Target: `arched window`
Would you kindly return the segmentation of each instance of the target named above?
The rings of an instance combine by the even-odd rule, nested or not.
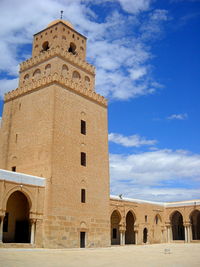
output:
[[[41,74],[41,73],[40,69],[36,69],[33,74],[34,79],[35,78],[39,78]]]
[[[87,89],[90,85],[90,78],[87,76],[85,76],[85,85]]]
[[[46,75],[49,75],[51,71],[51,66],[52,65],[48,64],[45,66]]]
[[[75,44],[71,42],[70,45],[69,50],[68,48],[68,52],[69,52],[75,55],[76,53],[76,45]]]
[[[24,76],[24,80],[28,80],[29,78],[29,74],[27,74]]]
[[[65,63],[62,67],[62,74],[65,78],[67,76],[68,72],[68,68],[66,64]]]
[[[73,79],[78,80],[81,78],[80,74],[76,71],[74,71],[72,77]]]
[[[46,41],[42,44],[43,51],[45,51],[49,50],[49,43],[50,42]]]

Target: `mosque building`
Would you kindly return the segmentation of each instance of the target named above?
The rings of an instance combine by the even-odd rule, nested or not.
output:
[[[52,248],[91,247],[107,247],[111,245],[117,245],[174,242],[200,242],[200,199],[196,200],[164,203],[124,198],[120,196],[110,196],[108,141],[107,114],[107,100],[95,92],[95,68],[86,61],[86,48],[87,38],[75,30],[72,24],[62,19],[51,22],[45,29],[34,35],[33,42],[32,57],[20,65],[18,88],[5,94],[2,121],[0,128],[0,247],[12,245],[23,246]]]

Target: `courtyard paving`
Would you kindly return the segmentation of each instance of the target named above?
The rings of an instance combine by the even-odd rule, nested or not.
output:
[[[119,246],[115,247],[91,249],[30,249],[8,248],[0,248],[0,266],[3,267],[57,267],[134,267],[132,266],[141,267],[191,267],[196,266],[200,267],[200,243],[196,244],[163,244],[134,246],[134,245],[121,247]]]

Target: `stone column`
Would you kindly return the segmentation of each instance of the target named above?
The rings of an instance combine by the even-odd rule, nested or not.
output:
[[[2,215],[0,218],[0,243],[4,242],[3,241],[3,224],[4,218]]]
[[[124,230],[120,230],[120,244],[121,246],[125,245],[125,231]]]
[[[171,242],[172,230],[171,226],[169,223],[167,226],[166,224],[167,232],[167,242],[170,243]]]
[[[185,242],[188,242],[188,236],[187,225],[184,225],[184,229],[185,237]]]
[[[138,231],[135,231],[135,243],[137,246],[138,242]]]
[[[120,231],[120,245],[123,245],[123,233],[124,232]]]
[[[33,244],[35,243],[35,237],[36,223],[36,219],[31,219],[31,236],[30,243]]]

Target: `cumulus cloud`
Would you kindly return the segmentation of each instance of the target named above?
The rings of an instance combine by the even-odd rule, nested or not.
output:
[[[184,113],[180,114],[173,114],[167,117],[168,120],[184,120],[188,118],[188,114],[187,113]]]
[[[3,0],[1,3],[1,13],[0,22],[3,26],[0,33],[1,42],[0,47],[2,54],[0,64],[1,90],[1,94],[16,87],[17,67],[20,62],[28,58],[31,51],[32,35],[37,32],[46,27],[50,21],[59,17],[60,10],[64,10],[64,19],[71,21],[76,29],[88,37],[88,48],[87,53],[89,62],[95,65],[97,69],[96,89],[98,93],[102,94],[110,99],[124,100],[140,96],[154,93],[160,86],[154,79],[152,74],[151,57],[152,59],[150,41],[155,32],[162,31],[162,22],[167,21],[167,12],[164,10],[152,10],[151,5],[152,1],[148,0],[105,0],[101,1],[95,0],[88,0],[84,1],[78,0],[61,0],[27,1],[23,0],[19,1]],[[103,20],[98,13],[98,5],[107,5],[108,3],[114,7],[106,10],[108,10]],[[145,11],[147,13],[141,18],[140,14]],[[16,17],[16,9],[18,14]]]
[[[145,138],[138,135],[126,136],[124,136],[120,134],[114,133],[110,133],[108,136],[110,142],[111,142],[127,147],[138,147],[146,145],[153,145],[158,141],[154,140],[148,140]]]
[[[164,201],[189,199],[194,198],[199,198],[199,192],[200,188],[199,184],[200,180],[200,155],[191,154],[188,151],[180,150],[175,151],[166,149],[164,150],[160,150],[127,155],[111,154],[110,159],[111,187],[111,192],[114,194],[119,194],[122,192],[128,197],[136,198],[141,198]]]

